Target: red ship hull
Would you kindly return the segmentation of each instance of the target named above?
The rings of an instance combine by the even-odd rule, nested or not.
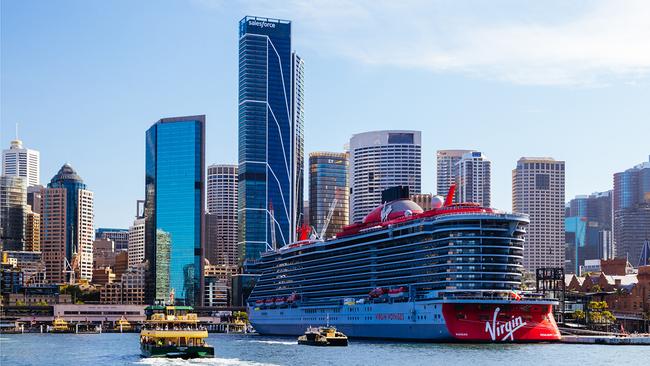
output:
[[[443,305],[443,315],[450,335],[456,340],[474,342],[524,342],[557,341],[561,338],[560,333],[552,313],[552,305],[548,304],[522,303],[503,303],[499,304],[489,303],[448,303]]]

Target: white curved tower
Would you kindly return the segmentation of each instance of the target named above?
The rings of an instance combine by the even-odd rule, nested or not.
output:
[[[349,145],[350,151],[350,172],[349,176],[351,189],[350,202],[350,221],[360,223],[367,214],[381,203],[381,190],[394,186],[401,185],[408,186],[411,194],[417,194],[421,192],[421,132],[409,130],[389,130],[387,131],[375,131],[356,134],[351,137]]]

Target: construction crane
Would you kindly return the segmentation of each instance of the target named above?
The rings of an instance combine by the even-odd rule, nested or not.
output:
[[[319,234],[319,238],[322,240],[326,239],[324,237],[324,236],[328,227],[332,217],[335,209],[338,202],[338,198],[334,198],[330,206],[329,211],[326,217],[322,228]]]

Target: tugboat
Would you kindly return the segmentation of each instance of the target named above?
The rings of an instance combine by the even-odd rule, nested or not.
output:
[[[207,329],[199,327],[197,314],[192,313],[193,308],[189,306],[169,306],[156,305],[145,308],[147,317],[140,334],[140,345],[142,357],[156,357],[189,359],[194,358],[214,358],[214,348],[206,344],[205,340],[208,336]],[[173,294],[169,297],[173,299]]]
[[[339,331],[338,332],[334,326],[326,326],[324,327],[309,327],[304,334],[298,338],[298,344],[316,346],[348,346],[348,339],[346,335]]]

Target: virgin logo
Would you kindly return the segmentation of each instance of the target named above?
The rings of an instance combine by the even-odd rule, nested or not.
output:
[[[509,320],[505,322],[497,322],[497,316],[501,309],[497,307],[494,312],[493,316],[492,323],[486,321],[485,332],[489,333],[493,342],[499,339],[503,341],[510,339],[514,341],[514,332],[520,328],[526,325],[521,316],[516,317]]]

